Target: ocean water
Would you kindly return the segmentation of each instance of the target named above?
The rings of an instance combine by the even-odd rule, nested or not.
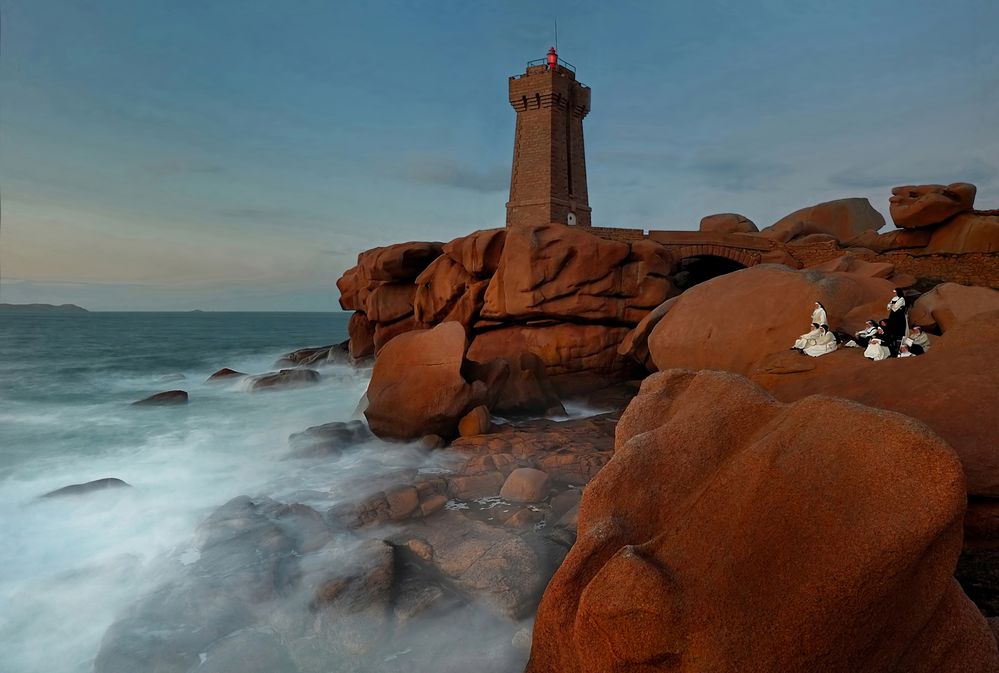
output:
[[[155,559],[188,546],[195,527],[210,512],[234,496],[263,494],[303,501],[310,489],[328,490],[351,476],[361,460],[369,470],[372,460],[386,467],[416,459],[403,448],[382,447],[371,457],[318,461],[288,460],[287,435],[313,425],[351,418],[368,382],[368,371],[340,365],[323,368],[319,385],[293,390],[249,392],[244,382],[204,383],[212,372],[225,366],[250,374],[271,371],[278,355],[300,347],[330,344],[346,339],[347,314],[187,313],[94,313],[86,314],[0,314],[0,517],[3,532],[0,552],[0,669],[6,673],[75,673],[91,670],[102,636],[115,617],[155,583]],[[80,496],[38,499],[52,489],[106,477],[121,478],[132,486]],[[179,388],[190,393],[190,404],[175,407],[133,408],[130,403],[156,392]],[[166,382],[162,377],[179,374],[185,378]]]

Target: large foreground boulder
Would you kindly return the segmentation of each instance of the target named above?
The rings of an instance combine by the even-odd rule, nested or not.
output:
[[[396,337],[384,346],[377,357],[367,392],[368,405],[364,413],[372,432],[379,437],[404,440],[416,439],[426,435],[437,435],[447,438],[456,437],[459,420],[473,408],[485,402],[491,394],[490,385],[497,391],[504,381],[468,381],[464,375],[467,343],[464,328],[458,322],[445,322],[432,329],[411,331]]]
[[[884,217],[874,209],[866,198],[847,198],[822,203],[793,212],[769,227],[762,230],[761,235],[782,242],[787,242],[797,238],[813,234],[826,234],[834,237],[840,241],[847,241],[867,231],[876,231],[885,225]]]
[[[614,458],[586,488],[579,515],[578,540],[547,588],[536,618],[529,673],[636,671],[831,673],[984,673],[999,670],[999,652],[989,626],[952,577],[961,546],[964,488],[960,464],[945,442],[913,419],[830,398],[814,397],[784,406],[747,380],[729,373],[671,371],[649,377],[619,423]]]
[[[885,305],[892,295],[893,286],[889,281],[861,274],[807,270],[798,271],[775,265],[760,265],[708,280],[684,292],[655,326],[647,340],[652,359],[659,370],[677,367],[720,369],[747,374],[774,353],[788,350],[799,335],[808,331],[814,302],[823,302],[831,329],[853,331],[862,326],[866,319],[882,317],[886,311]]]

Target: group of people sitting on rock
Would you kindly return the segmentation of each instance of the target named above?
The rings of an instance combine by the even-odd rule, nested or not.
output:
[[[852,336],[832,331],[828,325],[826,310],[822,303],[817,301],[811,317],[812,330],[796,339],[792,349],[810,356],[816,357],[835,351],[841,342],[845,347],[864,348],[864,357],[876,361],[894,357],[909,357],[924,354],[930,347],[929,339],[920,326],[908,327],[906,302],[901,288],[896,288],[887,306],[888,316],[880,321],[868,320],[863,328]]]

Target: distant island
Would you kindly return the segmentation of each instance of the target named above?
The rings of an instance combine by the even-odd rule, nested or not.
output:
[[[0,312],[21,312],[25,313],[42,312],[75,313],[89,313],[88,310],[74,304],[64,304],[60,305],[44,304],[37,303],[33,304],[18,304],[0,303]]]

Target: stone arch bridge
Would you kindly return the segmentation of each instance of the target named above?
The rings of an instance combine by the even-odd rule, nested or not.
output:
[[[711,232],[689,231],[674,231],[627,229],[600,227],[589,227],[588,231],[603,238],[614,240],[629,241],[648,239],[663,245],[671,254],[677,265],[685,259],[700,257],[713,257],[726,259],[745,267],[751,267],[764,261],[764,256],[779,247],[778,243],[768,238],[756,235],[735,233],[724,234]]]

